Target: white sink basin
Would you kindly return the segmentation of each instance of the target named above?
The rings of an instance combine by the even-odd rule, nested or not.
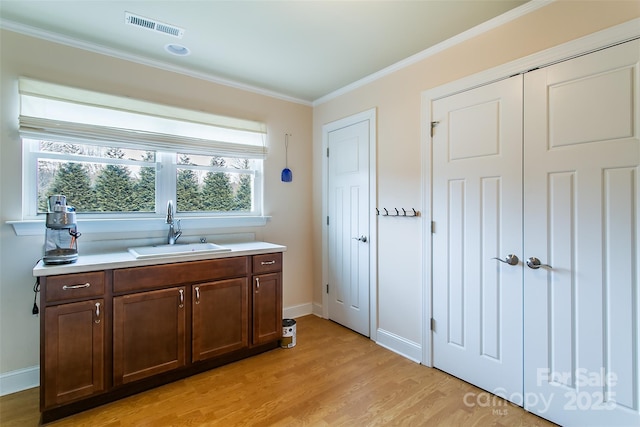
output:
[[[230,251],[230,249],[211,243],[193,243],[191,244],[160,245],[152,246],[148,246],[128,248],[129,252],[138,259],[142,258],[163,257],[186,255],[198,253],[205,253]]]

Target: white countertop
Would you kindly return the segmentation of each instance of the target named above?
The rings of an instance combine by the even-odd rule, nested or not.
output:
[[[253,242],[231,243],[222,245],[231,251],[217,252],[202,252],[198,253],[157,257],[153,258],[137,259],[127,250],[102,254],[84,255],[80,254],[76,263],[56,265],[45,265],[41,260],[33,269],[33,276],[45,276],[86,272],[101,270],[143,266],[212,259],[261,254],[287,251],[286,246],[266,242],[254,241]]]

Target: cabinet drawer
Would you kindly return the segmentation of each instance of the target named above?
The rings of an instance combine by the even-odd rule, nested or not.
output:
[[[81,273],[46,277],[45,282],[46,303],[99,297],[103,296],[105,289],[105,272],[99,271],[100,272]]]
[[[234,257],[213,260],[197,261],[141,267],[136,267],[114,270],[113,287],[114,293],[132,292],[157,288],[229,278],[247,276],[249,266],[247,257]]]
[[[282,271],[282,255],[281,251],[276,253],[257,255],[253,255],[253,274],[260,274],[264,273]]]

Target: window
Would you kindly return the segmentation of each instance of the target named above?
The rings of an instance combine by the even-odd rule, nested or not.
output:
[[[260,188],[261,160],[188,153],[168,152],[86,144],[56,142],[33,139],[24,139],[25,155],[30,184],[25,189],[26,200],[30,200],[29,211],[33,216],[46,213],[48,196],[55,194],[65,194],[69,204],[75,207],[78,213],[97,217],[163,213],[167,200],[174,200],[178,213],[215,216],[226,215],[259,215],[260,197],[256,188]]]
[[[217,116],[29,80],[20,79],[21,106],[20,127],[24,150],[24,219],[35,218],[47,211],[47,199],[50,194],[64,194],[69,204],[75,207],[80,218],[134,218],[165,215],[167,201],[174,200],[177,211],[184,217],[262,216],[262,164],[266,154],[264,124]]]
[[[260,169],[259,161],[247,159],[215,156],[191,155],[187,153],[177,153],[176,184],[176,196],[178,211],[183,212],[234,212],[247,214],[253,212],[256,176]]]

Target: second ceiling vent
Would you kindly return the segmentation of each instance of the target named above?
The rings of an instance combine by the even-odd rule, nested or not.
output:
[[[179,27],[164,23],[151,19],[130,13],[131,12],[125,12],[125,24],[131,25],[152,31],[167,34],[182,39],[185,30]]]

